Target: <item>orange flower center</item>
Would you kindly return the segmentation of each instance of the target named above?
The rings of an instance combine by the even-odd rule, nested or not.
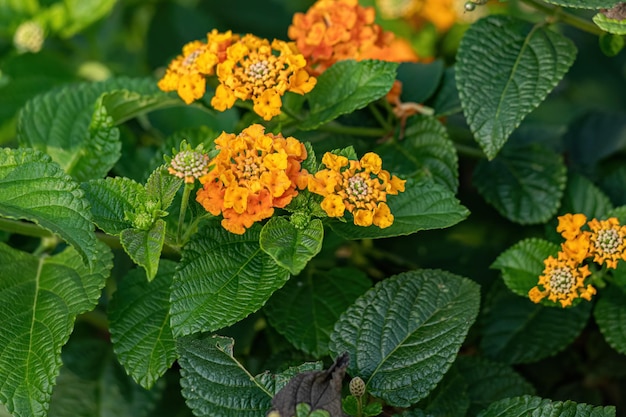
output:
[[[246,182],[252,180],[258,180],[262,172],[267,171],[260,163],[259,157],[253,154],[255,153],[247,150],[244,154],[239,154],[233,158],[237,168],[234,171],[236,177],[241,181],[238,182]]]

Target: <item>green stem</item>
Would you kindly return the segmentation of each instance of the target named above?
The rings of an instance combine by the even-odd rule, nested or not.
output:
[[[484,159],[485,155],[480,149],[470,146],[454,143],[455,149],[457,150],[458,154],[466,156],[477,159]]]
[[[185,183],[183,194],[181,202],[181,205],[178,222],[176,238],[176,243],[180,245],[180,239],[182,234],[182,230],[185,218],[188,205],[188,202],[191,191],[194,187],[194,183]]]
[[[563,10],[561,7],[549,5],[537,0],[520,0],[524,3],[542,12],[551,16],[556,20],[560,21],[585,32],[599,36],[606,32],[591,22],[578,16],[574,15]]]
[[[358,136],[377,137],[381,137],[385,136],[388,132],[387,130],[379,128],[375,128],[352,126],[348,126],[342,125],[332,122],[318,127],[318,130],[327,132],[341,134]]]
[[[393,127],[388,123],[382,115],[379,110],[374,103],[368,103],[368,108],[373,115],[381,126],[387,131],[391,131]]]

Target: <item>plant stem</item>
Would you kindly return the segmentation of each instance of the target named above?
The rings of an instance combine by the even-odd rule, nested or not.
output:
[[[484,159],[485,155],[480,149],[470,146],[454,143],[455,148],[459,154],[477,159]]]
[[[281,109],[281,111],[288,115],[288,116],[296,121],[301,122],[303,121],[303,118],[299,115],[295,113],[285,106],[284,105]]]
[[[378,137],[382,137],[388,133],[385,129],[377,128],[373,128],[353,126],[348,126],[342,125],[332,122],[316,128],[320,131],[323,131],[333,133],[358,136]]]
[[[176,238],[176,243],[179,244],[181,243],[180,240],[182,232],[182,229],[184,222],[188,205],[188,202],[191,191],[194,187],[194,183],[185,183],[183,194],[181,202],[181,205],[178,222]]]
[[[370,111],[374,116],[380,125],[387,131],[391,131],[392,127],[382,115],[379,110],[374,103],[368,103],[368,108]]]
[[[580,17],[564,11],[561,7],[544,4],[543,2],[536,0],[520,0],[524,3],[542,12],[551,16],[556,20],[560,21],[585,32],[599,36],[606,32],[587,20]]]

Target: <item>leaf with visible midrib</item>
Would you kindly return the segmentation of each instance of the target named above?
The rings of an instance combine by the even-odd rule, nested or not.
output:
[[[53,386],[61,364],[61,347],[68,341],[76,315],[91,309],[96,305],[112,266],[112,253],[106,245],[98,243],[98,255],[91,270],[85,266],[77,252],[70,247],[57,255],[40,258],[13,249],[0,243],[0,382],[0,399],[16,417],[45,417]]]
[[[96,255],[96,239],[90,213],[89,205],[78,185],[53,162],[45,155],[40,152],[29,149],[0,149],[0,205],[0,216],[16,219],[25,219],[36,223],[47,230],[57,234],[72,246],[83,258],[85,262],[92,263]]]
[[[489,159],[493,159],[513,131],[530,112],[540,104],[566,73],[574,61],[576,53],[576,47],[569,39],[540,25],[533,26],[519,19],[501,15],[493,15],[482,19],[472,25],[462,39],[457,56],[456,79],[463,110],[471,130]]]
[[[345,351],[349,353],[351,360],[348,370],[349,375],[358,375],[365,380],[369,392],[394,406],[405,407],[415,403],[426,396],[442,378],[452,363],[471,325],[477,316],[480,297],[478,285],[472,281],[444,271],[432,270],[418,270],[397,275],[382,281],[358,299],[339,319],[331,336],[330,350],[335,356]]]
[[[604,407],[600,407],[584,404],[578,404],[572,401],[559,402],[532,396],[522,396],[520,397],[507,398],[493,403],[485,410],[478,414],[481,417],[510,417],[514,416],[553,417],[615,417],[615,407],[611,406]]]
[[[551,3],[556,5],[574,8],[597,9],[606,8],[610,8],[621,2],[618,0],[544,0],[548,3]]]

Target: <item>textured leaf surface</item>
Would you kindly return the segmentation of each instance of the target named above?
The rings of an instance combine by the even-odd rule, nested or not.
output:
[[[120,362],[137,383],[146,388],[151,388],[172,364],[176,358],[176,348],[169,322],[169,294],[176,263],[166,260],[161,260],[159,271],[152,281],[148,282],[143,271],[137,269],[133,270],[122,280],[113,296],[109,305],[109,314],[111,337],[113,344],[113,348]]]
[[[426,178],[419,181],[407,180],[405,191],[398,194],[389,196],[387,202],[395,219],[392,225],[383,229],[376,226],[363,227],[354,225],[351,218],[346,222],[334,221],[330,224],[333,230],[343,237],[349,239],[361,239],[390,237],[411,234],[421,230],[438,229],[452,226],[463,220],[469,215],[469,211],[459,203],[453,192],[446,187],[435,183],[430,179]]]
[[[209,336],[202,339],[197,339],[190,337],[182,338],[177,341],[177,349],[180,357],[182,394],[186,398],[186,402],[197,417],[261,417],[270,409],[273,393],[270,392],[251,375],[244,368],[233,356],[233,339],[219,336]]]
[[[619,0],[546,0],[547,3],[555,4],[556,5],[574,8],[596,9],[605,8],[610,8],[619,3]]]
[[[162,164],[159,168],[155,169],[148,179],[145,187],[146,191],[146,195],[149,200],[157,200],[160,204],[160,209],[167,210],[172,203],[178,191],[183,183],[183,180],[168,173],[166,166]]]
[[[92,263],[96,254],[96,239],[88,204],[77,184],[46,156],[38,152],[27,149],[0,149],[0,216],[16,219],[29,220],[58,235],[72,246],[83,258],[85,262]]]
[[[508,146],[492,161],[481,160],[475,171],[473,181],[481,195],[505,217],[512,221],[522,224],[531,224],[544,223],[557,212],[566,184],[566,168],[561,156],[550,150],[541,146],[531,144],[523,146]]]
[[[152,390],[148,391],[139,386],[126,374],[115,358],[109,342],[93,331],[85,330],[86,326],[78,327],[63,350],[62,355],[63,365],[53,391],[48,417],[147,417],[149,412],[155,408],[166,384],[158,384]]]
[[[480,294],[478,285],[469,280],[444,271],[430,270],[420,270],[397,275],[382,281],[358,299],[339,319],[331,336],[330,351],[336,355],[347,350],[351,357],[348,374],[361,376],[366,382],[369,391],[391,405],[403,407],[413,404],[426,396],[441,379],[452,363],[466,335],[478,312]]]
[[[623,306],[626,305],[626,293],[620,288],[616,286],[610,286],[603,289],[598,300],[594,310],[594,317],[605,339],[611,347],[622,354],[626,354],[626,311]]]
[[[173,282],[171,298],[171,324],[175,336],[204,331],[213,331],[237,322],[262,307],[274,291],[283,286],[289,277],[288,271],[277,265],[272,258],[261,250],[259,243],[260,226],[255,226],[242,235],[235,235],[222,228],[218,221],[203,224],[200,231],[195,234],[183,250],[183,256]]]
[[[315,87],[307,96],[310,106],[310,113],[299,128],[305,130],[313,129],[342,115],[364,107],[371,102],[386,95],[392,87],[396,75],[397,63],[372,60],[355,61],[351,60],[344,60],[336,63],[325,71],[318,79]]]
[[[119,138],[119,131],[115,126],[115,121],[108,113],[104,106],[96,106],[96,102],[103,93],[119,89],[130,89],[148,94],[158,92],[154,80],[119,78],[96,83],[83,83],[53,91],[35,97],[26,104],[20,113],[18,120],[18,140],[21,146],[35,148],[49,155],[70,175],[80,181],[104,177],[120,157],[121,145]]]
[[[434,417],[457,416],[464,416],[470,406],[470,400],[467,393],[468,389],[467,383],[463,377],[453,365],[448,371],[427,398],[419,402],[417,406],[419,409],[424,411],[425,415]]]
[[[560,212],[563,213],[584,213],[589,219],[596,218],[602,218],[614,208],[608,196],[604,193],[588,179],[579,175],[573,175],[568,182]]]
[[[304,228],[297,228],[290,221],[283,217],[274,217],[267,222],[263,227],[260,234],[260,245],[263,251],[271,256],[277,264],[288,270],[292,274],[297,275],[315,255],[321,250],[324,232],[323,223],[318,219],[313,219]]]
[[[425,175],[433,178],[436,183],[443,185],[455,192],[458,187],[458,159],[454,145],[450,139],[444,126],[436,118],[424,116],[414,116],[409,119],[402,140],[390,142],[376,149],[376,153],[380,155],[384,162],[385,166],[393,167],[394,173],[402,178],[406,178],[418,175]]]
[[[504,399],[490,405],[486,410],[479,414],[479,417],[519,417],[532,415],[534,417],[615,417],[615,408],[611,406],[605,407],[600,407],[584,404],[578,404],[572,401],[558,402],[531,396],[516,397]]]
[[[569,346],[580,333],[587,323],[591,309],[591,304],[587,302],[582,302],[576,307],[564,309],[557,307],[547,307],[540,304],[534,304],[527,299],[518,296],[507,291],[503,291],[485,311],[483,319],[483,337],[481,341],[481,348],[486,355],[495,360],[511,364],[535,362],[539,360],[553,355]]]
[[[91,270],[86,266],[77,252],[71,246],[57,255],[41,258],[15,250],[0,243],[0,400],[15,417],[42,417],[46,415],[53,385],[61,364],[61,347],[67,342],[77,315],[93,308],[97,302],[112,265],[112,253],[103,243],[97,243],[98,256]]]
[[[316,357],[321,357],[328,354],[328,345],[333,327],[339,317],[356,299],[371,287],[371,283],[365,274],[354,268],[334,268],[329,271],[313,270],[292,278],[279,290],[271,297],[264,309],[272,326],[297,348]]]
[[[465,116],[476,139],[489,159],[493,159],[516,127],[520,124],[524,117],[540,104],[565,74],[574,61],[576,53],[575,45],[567,38],[542,26],[533,26],[515,18],[499,15],[494,15],[481,19],[469,28],[461,42],[457,56],[456,73],[457,85]]]
[[[528,297],[528,293],[530,289],[537,285],[539,277],[545,268],[544,261],[549,255],[556,256],[560,246],[542,239],[530,238],[519,242],[501,254],[490,267],[500,270],[504,281],[508,288],[515,293],[523,297]]]
[[[617,35],[626,35],[626,21],[608,18],[604,13],[598,13],[592,19],[595,24],[603,30],[609,33]]]
[[[145,199],[145,191],[142,185],[128,178],[120,177],[115,178],[110,178],[93,180],[80,184],[83,190],[87,199],[91,204],[91,210],[94,223],[105,232],[112,235],[118,235],[124,230],[132,227],[131,221],[126,217],[125,213],[132,213],[141,201]]]
[[[459,356],[453,367],[462,375],[467,384],[467,391],[471,404],[468,413],[469,416],[473,416],[493,402],[510,397],[535,394],[534,387],[508,365],[488,360],[480,357],[472,356]]]
[[[166,224],[164,220],[158,218],[148,230],[130,229],[123,230],[120,236],[120,242],[126,252],[134,262],[144,268],[149,281],[155,277],[158,269],[160,257],[164,242],[166,229]]]

